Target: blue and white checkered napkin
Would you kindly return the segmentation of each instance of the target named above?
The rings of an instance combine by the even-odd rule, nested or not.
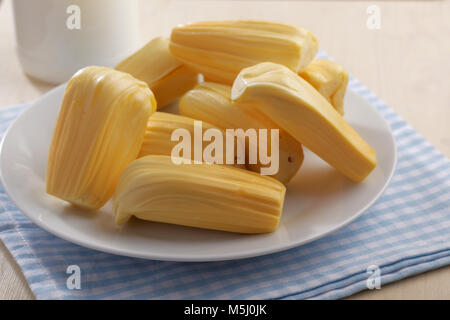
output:
[[[299,299],[307,298],[322,299],[341,298],[365,289],[369,274],[366,269],[371,265],[379,266],[381,275],[381,285],[418,273],[450,264],[450,162],[393,111],[354,78],[348,86],[374,105],[389,123],[394,133],[398,150],[398,163],[394,177],[384,194],[366,213],[352,223],[326,237],[306,245],[283,252],[260,257],[226,262],[190,263],[151,261],[113,255],[87,249],[62,240],[39,228],[24,216],[10,201],[4,191],[0,189],[0,236],[22,269],[34,294],[40,299],[56,298],[113,299],[137,298],[142,299]],[[69,290],[66,285],[68,266],[74,264],[81,268],[81,290]],[[0,128],[2,135],[10,123],[26,106],[22,105],[0,111]]]

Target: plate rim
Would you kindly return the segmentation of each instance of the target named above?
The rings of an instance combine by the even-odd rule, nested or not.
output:
[[[369,107],[378,114],[388,129],[389,135],[393,148],[393,164],[390,172],[382,187],[374,197],[364,206],[351,216],[331,228],[327,231],[302,241],[294,241],[288,244],[282,244],[274,246],[269,249],[265,248],[254,249],[231,255],[230,254],[222,255],[218,254],[208,255],[208,257],[187,255],[171,254],[162,255],[149,253],[147,254],[106,247],[78,239],[67,234],[61,233],[57,230],[48,226],[34,215],[27,212],[12,194],[4,178],[4,144],[12,129],[21,118],[32,109],[35,103],[51,95],[67,85],[65,83],[56,87],[29,103],[29,106],[24,110],[10,123],[3,136],[0,143],[0,181],[6,194],[10,200],[20,211],[24,215],[40,228],[64,240],[86,248],[112,254],[129,257],[150,260],[181,262],[203,262],[226,261],[236,260],[268,255],[275,253],[284,251],[307,244],[324,237],[334,232],[350,223],[361,216],[365,212],[377,201],[384,192],[389,184],[396,170],[398,157],[398,153],[394,135],[389,124],[380,112],[366,99],[349,88],[353,94],[365,100]]]

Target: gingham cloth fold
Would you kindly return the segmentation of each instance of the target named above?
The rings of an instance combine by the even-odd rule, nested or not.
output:
[[[370,275],[366,269],[371,265],[379,266],[381,285],[418,273],[450,264],[450,162],[394,112],[359,82],[352,78],[348,86],[369,101],[389,123],[394,133],[398,151],[398,163],[393,179],[382,197],[362,216],[350,224],[326,237],[303,246],[278,253],[260,257],[226,262],[190,263],[153,261],[117,256],[87,249],[62,240],[39,228],[24,216],[10,201],[2,188],[0,192],[0,237],[8,248],[21,268],[32,290],[38,299],[260,299],[332,299],[341,298],[365,289]],[[69,290],[66,285],[68,275],[66,271],[69,265],[78,265],[81,270],[81,290]],[[0,129],[2,134],[11,122],[27,105],[0,110]]]

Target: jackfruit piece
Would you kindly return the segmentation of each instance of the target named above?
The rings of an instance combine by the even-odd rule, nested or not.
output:
[[[315,59],[308,65],[306,69],[299,73],[300,76],[308,82],[327,99],[334,108],[342,115],[344,114],[344,98],[349,78],[348,73],[342,66],[335,62],[324,59]]]
[[[318,51],[318,45],[317,40],[311,32],[303,28],[285,24],[265,21],[251,20],[236,20],[234,21],[221,21],[199,22],[176,27],[172,31],[171,36],[170,49],[173,55],[180,60],[205,76],[208,80],[231,85],[241,69],[262,62],[269,61],[282,64],[296,72],[302,71],[312,60]]]
[[[72,78],[67,85],[54,130],[49,151],[46,175],[46,189],[48,193],[78,206],[90,209],[100,208],[112,195],[123,168],[136,158],[141,147],[149,115],[156,110],[156,102],[152,93],[144,82],[137,80],[128,74],[103,67],[90,66],[80,70]]]
[[[266,62],[242,70],[233,84],[231,95],[232,99],[241,103],[252,104],[309,149],[349,178],[355,181],[362,181],[375,167],[377,163],[375,151],[370,146],[343,118],[319,92],[297,74],[282,65]]]
[[[161,112],[155,112],[149,119],[142,146],[138,157],[142,157],[148,155],[166,155],[171,156],[174,149],[179,144],[184,142],[184,135],[176,136],[172,137],[177,129],[184,129],[190,138],[187,147],[188,152],[184,154],[185,150],[183,147],[183,152],[175,152],[174,156],[188,159],[199,162],[207,162],[212,163],[216,159],[218,164],[226,164],[225,153],[223,147],[211,152],[214,159],[207,159],[204,155],[207,151],[209,156],[209,149],[205,150],[211,144],[211,140],[205,140],[204,135],[209,129],[214,130],[214,134],[225,138],[224,132],[220,129],[204,121],[199,121],[185,116]],[[230,164],[241,168],[245,167],[234,162]],[[222,140],[222,145],[225,145]]]
[[[198,74],[173,57],[169,50],[169,40],[165,38],[159,38],[155,38],[138,51],[118,64],[114,69],[129,73],[136,78],[147,83],[154,94],[158,105],[159,110],[174,101],[198,83]]]
[[[113,198],[113,202],[116,224],[121,225],[128,221],[131,216],[150,221],[167,223],[209,229],[241,233],[262,233],[273,232],[278,226],[282,211],[285,194],[285,188],[283,184],[272,178],[229,166],[225,166],[213,164],[174,164],[171,157],[165,156],[150,155],[135,160],[126,167],[121,176]]]

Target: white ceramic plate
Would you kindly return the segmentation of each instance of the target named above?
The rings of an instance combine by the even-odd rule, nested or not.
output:
[[[254,235],[244,235],[141,221],[133,219],[123,228],[114,226],[110,202],[97,212],[88,212],[75,208],[60,200],[45,193],[45,172],[48,150],[55,121],[65,86],[60,86],[42,97],[20,115],[7,132],[2,143],[0,158],[1,179],[6,192],[19,209],[36,224],[59,237],[86,247],[111,253],[149,259],[179,261],[207,261],[235,259],[262,255],[298,246],[319,238],[347,224],[362,214],[381,194],[387,185],[393,173],[396,160],[396,150],[392,134],[387,124],[378,112],[363,99],[349,90],[346,97],[346,119],[373,147],[377,153],[378,165],[364,182],[357,184],[348,180],[309,151],[305,149],[305,161],[299,173],[288,186],[283,214],[278,230],[272,234]]]

